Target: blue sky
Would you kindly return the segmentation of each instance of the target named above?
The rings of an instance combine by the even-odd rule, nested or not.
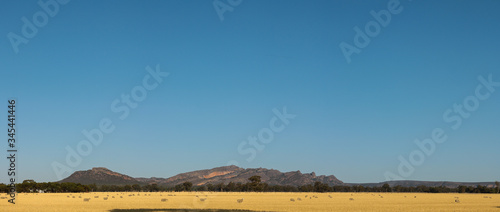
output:
[[[85,138],[80,131],[96,128],[103,117],[111,119],[116,129],[105,137],[73,170],[103,167],[135,177],[167,177],[183,172],[222,166],[234,160],[243,168],[261,167],[289,171],[315,172],[319,175],[334,175],[345,182],[377,182],[385,180],[384,172],[398,173],[399,155],[405,158],[418,147],[413,140],[428,138],[434,128],[442,128],[449,137],[445,143],[437,144],[434,152],[405,179],[418,180],[479,181],[499,181],[500,172],[497,154],[500,150],[500,88],[495,91],[454,131],[443,119],[444,112],[473,94],[479,84],[478,77],[492,75],[493,81],[500,81],[499,1],[400,1],[402,12],[393,15],[389,24],[381,30],[359,54],[353,54],[351,63],[347,62],[339,46],[342,41],[353,45],[354,27],[364,28],[367,23],[374,20],[369,11],[387,10],[388,1],[283,1],[245,0],[225,14],[221,22],[211,1],[72,1],[59,7],[59,11],[25,44],[20,44],[16,54],[7,35],[11,32],[22,36],[22,16],[31,21],[41,8],[35,1],[4,1],[0,3],[1,24],[0,55],[0,99],[16,98],[18,102],[18,179],[33,179],[37,181],[57,181],[51,164],[55,161],[65,164],[66,146],[74,147]],[[122,120],[110,108],[112,102],[141,83],[147,73],[145,66],[157,66],[171,74]],[[247,155],[238,154],[238,145],[267,126],[274,116],[273,109],[283,109],[297,116],[249,163]],[[8,161],[4,159],[0,164],[0,170],[7,170]],[[0,180],[7,181],[7,174],[1,174]],[[0,149],[5,154],[6,144]]]

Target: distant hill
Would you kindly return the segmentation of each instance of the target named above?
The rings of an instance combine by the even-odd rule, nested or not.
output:
[[[415,187],[423,185],[423,186],[432,187],[437,187],[442,186],[450,188],[456,188],[461,185],[464,186],[474,186],[474,187],[478,185],[485,186],[489,188],[491,188],[495,187],[495,183],[493,182],[461,182],[439,181],[419,181],[405,180],[401,180],[399,181],[391,181],[376,183],[361,183],[355,184],[353,183],[345,184],[350,186],[355,185],[361,185],[367,187],[375,187],[373,186],[380,187],[386,183],[393,187],[398,185],[404,187]]]
[[[256,175],[261,176],[262,182],[272,185],[284,185],[299,186],[312,184],[317,181],[330,185],[346,185],[350,186],[357,185],[361,185],[367,187],[380,187],[386,183],[393,187],[399,185],[405,187],[412,187],[421,186],[434,187],[443,186],[456,189],[459,185],[472,186],[482,185],[490,188],[495,186],[494,182],[460,182],[438,181],[412,181],[408,180],[398,181],[392,181],[376,183],[344,183],[332,175],[326,176],[325,175],[317,176],[314,172],[310,173],[301,173],[300,171],[286,172],[282,172],[273,169],[257,168],[248,168],[246,169],[235,166],[220,167],[183,173],[167,178],[158,178],[154,177],[148,178],[135,178],[112,171],[106,168],[94,168],[84,171],[77,171],[68,177],[59,182],[71,182],[85,184],[109,185],[142,184],[151,184],[155,183],[162,186],[174,186],[187,181],[192,182],[194,186],[199,186],[209,184],[217,184],[221,183],[226,184],[230,182],[239,183],[247,183],[250,177]]]
[[[84,184],[88,184],[107,185],[114,185],[137,184],[141,183],[135,179],[135,178],[112,171],[106,168],[101,167],[97,167],[90,170],[82,171],[77,171],[68,177],[58,182],[71,182]]]

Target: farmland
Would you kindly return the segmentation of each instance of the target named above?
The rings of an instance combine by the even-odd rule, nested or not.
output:
[[[115,212],[122,211],[154,211],[150,209],[164,209],[155,211],[169,211],[165,209],[219,209],[255,211],[500,211],[500,194],[471,194],[441,193],[437,194],[427,193],[295,193],[217,192],[91,192],[89,193],[52,193],[48,194],[24,193],[18,194],[15,206],[8,203],[6,194],[1,194],[0,211],[111,211]]]

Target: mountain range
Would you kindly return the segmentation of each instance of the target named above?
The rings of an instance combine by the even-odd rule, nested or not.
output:
[[[339,185],[346,185],[350,186],[354,185],[371,186],[381,186],[387,182],[391,187],[399,185],[404,187],[425,185],[423,186],[443,186],[452,188],[456,188],[460,185],[469,186],[473,186],[480,185],[490,187],[495,187],[494,182],[460,182],[438,181],[412,181],[408,180],[398,181],[392,181],[376,183],[344,183],[332,175],[325,176],[325,175],[316,176],[315,172],[309,173],[301,173],[300,171],[282,172],[273,169],[259,168],[249,168],[245,169],[232,165],[183,173],[167,178],[149,177],[151,178],[136,178],[109,170],[108,168],[98,167],[83,171],[77,171],[59,182],[71,182],[85,184],[110,185],[155,184],[163,186],[174,186],[187,181],[192,183],[196,186],[221,183],[226,184],[230,182],[239,183],[247,183],[250,177],[256,175],[261,176],[262,182],[272,185],[284,185],[299,186],[312,184],[317,181],[330,185],[328,186]]]
[[[59,182],[71,182],[85,184],[110,185],[141,184],[151,184],[155,183],[159,185],[168,186],[173,186],[188,181],[197,186],[209,184],[215,184],[222,183],[226,184],[230,182],[239,183],[247,183],[249,177],[256,175],[261,176],[261,181],[273,185],[291,185],[295,186],[311,184],[317,181],[331,185],[340,185],[344,183],[332,175],[328,176],[318,176],[313,172],[304,174],[299,171],[284,173],[274,169],[256,168],[251,168],[245,169],[233,165],[229,166],[220,167],[183,173],[167,178],[159,178],[155,177],[147,178],[134,178],[127,175],[121,174],[102,167],[94,168],[84,171],[77,171],[68,177]]]

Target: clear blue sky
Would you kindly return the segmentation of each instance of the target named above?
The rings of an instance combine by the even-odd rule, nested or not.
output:
[[[492,75],[494,81],[500,81],[499,1],[413,1],[401,0],[402,12],[391,16],[391,20],[360,54],[353,54],[351,63],[347,63],[339,47],[340,42],[353,43],[355,25],[362,28],[373,19],[369,11],[387,9],[387,1],[284,1],[245,0],[220,20],[211,1],[179,1],[72,1],[60,7],[58,13],[15,53],[7,36],[9,31],[22,36],[22,16],[31,19],[42,8],[34,1],[1,1],[0,6],[0,36],[0,99],[4,101],[0,117],[7,117],[7,98],[14,97],[18,99],[19,179],[33,179],[37,181],[53,181],[58,180],[51,166],[52,161],[65,162],[66,146],[74,147],[85,138],[80,131],[96,128],[103,117],[109,117],[116,127],[74,170],[103,167],[135,177],[167,177],[183,172],[222,166],[233,159],[243,168],[261,167],[289,171],[315,172],[319,175],[334,175],[345,182],[383,182],[386,170],[397,174],[400,155],[405,157],[418,148],[413,140],[428,138],[434,128],[442,128],[449,137],[445,143],[437,145],[435,152],[406,179],[423,180],[473,181],[495,181],[500,175],[500,87],[478,106],[456,131],[451,129],[452,124],[443,121],[443,113],[475,92],[479,76]],[[111,102],[141,83],[147,72],[144,67],[157,65],[170,75],[122,120],[110,108]],[[238,154],[238,145],[249,136],[255,136],[274,117],[273,108],[284,108],[290,113],[297,115],[250,163],[245,160],[249,155]],[[0,170],[7,170],[8,160],[1,159]],[[0,177],[3,183],[7,180],[7,171],[2,171]],[[2,142],[0,154],[5,156],[6,142]]]

